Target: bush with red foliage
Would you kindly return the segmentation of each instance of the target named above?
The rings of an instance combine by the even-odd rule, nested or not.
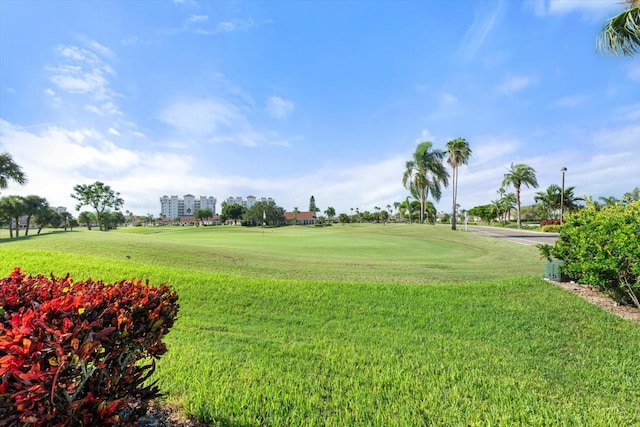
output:
[[[557,226],[561,225],[561,220],[559,219],[544,219],[540,221],[540,227],[543,227],[549,225],[557,225]]]
[[[17,267],[9,277],[0,279],[0,426],[26,425],[37,426],[70,426],[133,425],[144,410],[144,402],[159,395],[158,386],[143,384],[155,370],[155,360],[167,351],[162,339],[173,325],[178,313],[177,294],[164,284],[154,287],[135,279],[108,284],[90,279],[74,282],[69,275],[62,277],[28,276]]]

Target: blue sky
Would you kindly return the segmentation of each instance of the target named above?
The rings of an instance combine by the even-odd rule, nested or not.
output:
[[[159,214],[161,195],[214,195],[219,203],[229,196],[271,196],[283,208],[305,210],[313,194],[321,211],[332,205],[338,213],[384,207],[409,195],[401,184],[405,163],[419,142],[428,139],[439,149],[456,136],[467,138],[473,151],[469,164],[460,170],[458,201],[464,209],[495,200],[504,175],[512,162],[529,164],[536,169],[540,190],[561,182],[561,167],[567,167],[566,186],[576,186],[576,195],[619,196],[640,184],[640,57],[613,57],[596,53],[595,40],[606,19],[624,9],[616,0],[470,1],[168,1],[0,1],[0,151],[9,151],[29,176],[28,186],[11,185],[3,194],[42,195],[54,206],[75,207],[70,195],[74,185],[103,181],[122,194],[126,209],[138,214]],[[436,205],[440,211],[450,211],[451,188]],[[534,189],[523,191],[523,204],[533,204]]]

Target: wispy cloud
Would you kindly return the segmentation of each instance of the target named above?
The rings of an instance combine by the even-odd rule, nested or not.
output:
[[[501,83],[497,87],[498,93],[503,94],[512,94],[522,90],[529,86],[534,82],[534,78],[524,75],[519,76],[511,76],[507,78]]]
[[[475,16],[472,24],[468,29],[458,49],[458,56],[464,61],[470,61],[474,59],[485,41],[498,21],[504,5],[504,1],[499,1],[490,11],[481,11],[474,9]],[[474,3],[475,7],[488,5],[489,2]]]
[[[188,140],[221,144],[222,143],[237,144],[249,147],[255,147],[268,145],[277,146],[290,146],[290,139],[282,137],[279,133],[274,131],[257,129],[247,114],[255,114],[251,107],[234,103],[227,99],[217,98],[204,99],[186,98],[174,102],[166,107],[159,113],[157,118],[172,127],[177,135],[182,135]],[[285,115],[287,108],[294,108],[285,104],[279,106],[280,110],[274,112]]]
[[[270,96],[267,101],[266,112],[271,116],[278,119],[284,119],[291,115],[295,109],[295,104],[291,101],[275,96]]]
[[[562,108],[573,108],[578,107],[582,105],[588,101],[588,97],[585,95],[574,95],[560,98],[555,101],[551,104],[553,107]]]
[[[49,65],[45,67],[51,82],[64,93],[79,95],[88,95],[92,101],[100,103],[97,105],[89,105],[85,108],[90,111],[101,114],[122,114],[114,100],[119,95],[111,89],[110,78],[115,77],[115,72],[111,66],[102,59],[100,55],[115,56],[111,50],[92,40],[79,36],[77,36],[92,48],[85,48],[73,45],[58,45],[54,49],[58,64],[54,65]],[[55,99],[59,103],[61,99],[59,94]]]

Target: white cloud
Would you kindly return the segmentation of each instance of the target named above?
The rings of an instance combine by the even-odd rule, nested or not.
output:
[[[427,129],[422,129],[421,132],[420,137],[419,137],[414,140],[416,144],[421,143],[419,142],[427,141],[434,142],[435,138],[435,136]]]
[[[295,109],[295,104],[291,101],[275,96],[268,97],[266,109],[267,113],[273,117],[278,119],[282,119],[286,118],[292,114]]]
[[[533,79],[531,77],[522,75],[524,76],[513,76],[509,77],[497,86],[497,91],[502,94],[512,94],[519,91],[524,89],[529,86],[533,83]]]
[[[116,136],[120,136],[120,132],[117,130],[113,128],[109,128],[108,130],[109,134]]]
[[[242,31],[246,31],[250,29],[256,25],[252,19],[243,20],[235,19],[237,20],[226,21],[218,23],[216,30],[218,32],[227,32]]]
[[[59,45],[54,48],[59,63],[55,65],[49,65],[44,68],[49,73],[49,79],[59,89],[63,92],[76,95],[88,95],[92,101],[99,101],[103,104],[99,106],[88,104],[84,108],[95,113],[122,114],[112,98],[118,96],[110,87],[109,77],[116,75],[114,69],[108,64],[104,63],[94,51],[70,45]],[[110,49],[92,40],[87,39],[82,36],[77,36],[98,52],[105,56],[112,57],[113,53]]]
[[[236,105],[221,99],[191,99],[178,101],[168,106],[159,114],[158,118],[162,121],[174,127],[180,132],[198,136],[210,136],[216,132],[235,128],[248,126],[246,117]]]
[[[595,15],[593,14],[601,15],[608,12],[617,7],[616,3],[608,0],[547,0],[537,2],[535,9],[538,15],[543,15],[552,14],[563,15],[575,12],[586,14]]]
[[[188,20],[188,21],[193,23],[198,22],[204,22],[208,20],[210,18],[206,15],[191,15]]]

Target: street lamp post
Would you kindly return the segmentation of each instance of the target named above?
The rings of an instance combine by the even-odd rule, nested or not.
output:
[[[564,219],[564,194],[565,178],[565,174],[567,170],[566,166],[561,168],[562,175],[562,179],[561,200],[561,219],[560,223],[562,224]]]

